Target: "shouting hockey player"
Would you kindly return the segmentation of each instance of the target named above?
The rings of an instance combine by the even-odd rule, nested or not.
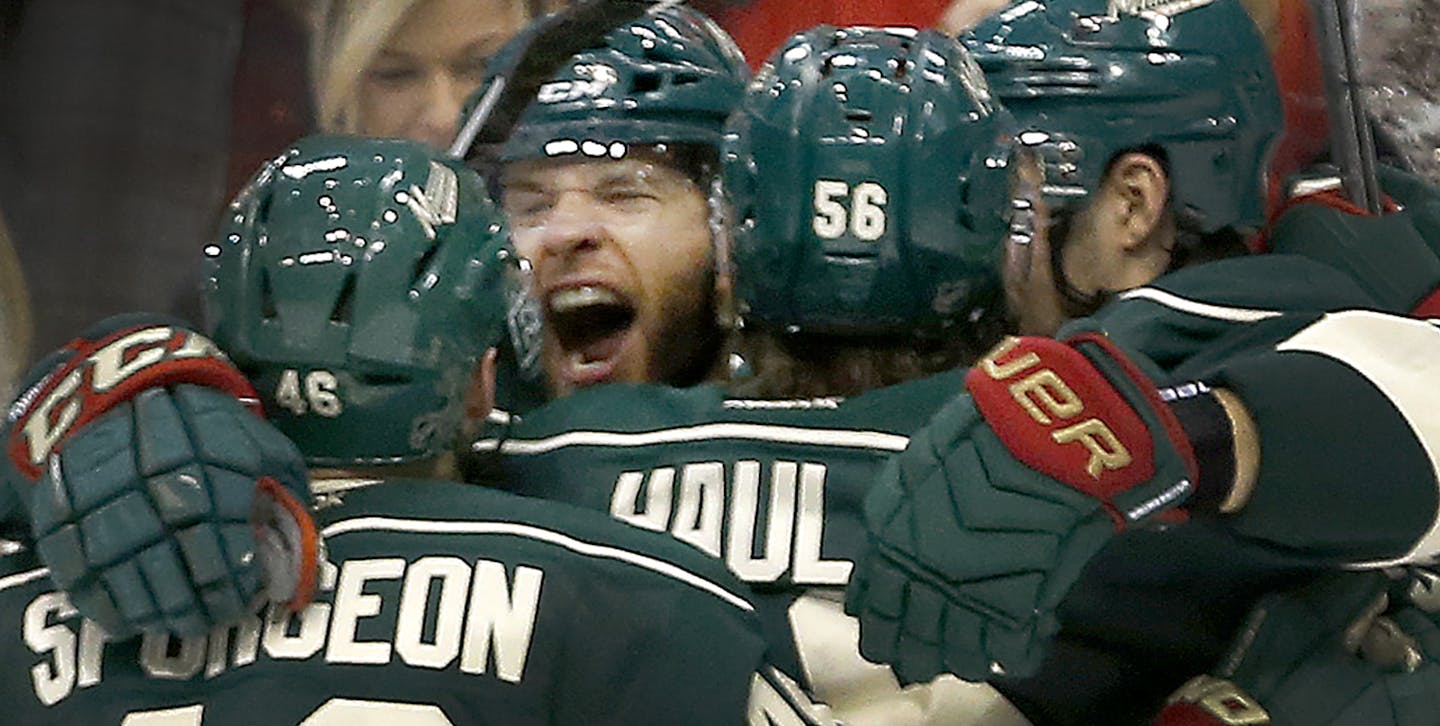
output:
[[[8,552],[0,563],[0,612],[10,624],[0,642],[8,710],[21,723],[337,723],[382,717],[388,723],[741,723],[785,705],[762,668],[765,645],[749,594],[718,562],[668,537],[637,530],[600,514],[428,477],[443,476],[469,375],[503,324],[505,271],[514,259],[480,177],[409,142],[313,136],[267,166],[232,208],[233,220],[206,252],[208,331],[231,358],[194,332],[130,319],[85,336],[41,367],[14,410],[10,455],[48,446],[38,470],[22,455],[13,474],[34,531],[35,548]],[[260,402],[316,469],[314,527],[294,502],[309,499],[294,448],[236,398],[253,398],[236,366],[256,382]],[[260,617],[245,608],[261,592],[288,600]],[[257,477],[262,491],[285,506],[252,510]]]
[[[742,94],[749,71],[732,40],[704,14],[684,6],[658,7],[608,33],[600,47],[579,52],[541,87],[507,140],[480,140],[469,156],[483,156],[486,141],[498,146],[502,206],[512,227],[517,251],[533,265],[535,293],[544,321],[538,353],[551,395],[562,395],[595,383],[619,381],[691,385],[711,376],[720,360],[722,331],[717,321],[717,274],[713,239],[718,219],[713,201],[721,127]],[[521,36],[500,54],[519,52],[529,40]],[[494,78],[475,94],[483,98]],[[522,359],[536,351],[519,350]]]
[[[978,330],[993,329],[1000,298],[996,257],[1005,228],[1013,128],[1007,113],[993,105],[978,69],[954,40],[928,31],[819,28],[792,38],[761,71],[728,129],[724,180],[733,208],[736,305],[744,322],[742,349],[754,372],[729,391],[714,385],[688,389],[612,386],[583,391],[534,410],[499,439],[478,442],[483,451],[496,453],[508,488],[600,509],[643,528],[665,531],[722,559],[755,589],[758,607],[778,640],[794,630],[791,666],[846,723],[950,722],[964,713],[1007,719],[1008,705],[952,679],[903,692],[888,671],[857,657],[855,623],[840,612],[838,598],[864,540],[858,506],[881,463],[905,444],[906,437],[961,380],[955,370],[983,348]]]

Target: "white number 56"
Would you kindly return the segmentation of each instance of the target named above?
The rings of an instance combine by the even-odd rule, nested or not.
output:
[[[874,182],[863,182],[856,184],[852,191],[846,182],[820,179],[815,181],[814,192],[814,203],[815,215],[811,224],[815,233],[821,239],[836,239],[843,235],[848,229],[853,236],[864,241],[875,241],[884,235],[886,227],[885,205],[889,198],[884,187]],[[847,196],[851,199],[849,213],[843,201]]]

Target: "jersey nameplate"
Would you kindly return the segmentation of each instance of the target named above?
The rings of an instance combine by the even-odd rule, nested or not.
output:
[[[493,677],[512,684],[522,682],[539,609],[543,570],[519,565],[511,576],[502,562],[482,559],[472,561],[452,556],[428,556],[409,562],[402,558],[355,559],[322,566],[322,589],[332,595],[288,616],[253,616],[233,628],[220,628],[204,636],[181,639],[154,633],[143,635],[138,666],[148,678],[168,680],[210,679],[235,668],[251,665],[264,657],[275,661],[323,658],[326,662],[377,665],[398,662],[410,667],[438,670],[456,667],[465,674],[483,675],[493,663]],[[94,622],[79,619],[64,593],[49,592],[34,598],[24,612],[24,643],[39,659],[28,669],[37,699],[49,707],[75,691],[100,684],[107,636]],[[375,617],[395,624],[386,640],[360,638],[361,625]]]
[[[688,463],[680,466],[622,473],[612,490],[611,515],[641,528],[667,533],[725,561],[730,570],[745,582],[774,582],[787,575],[794,584],[842,586],[847,583],[854,563],[841,559],[826,560],[821,555],[825,515],[825,485],[827,466],[816,462],[773,461],[762,522],[761,463],[755,459],[734,462],[731,477],[727,479],[725,463],[718,461]],[[762,549],[755,546],[757,532],[761,537]]]

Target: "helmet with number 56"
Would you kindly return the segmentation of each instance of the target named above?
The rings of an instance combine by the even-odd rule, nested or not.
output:
[[[1013,124],[1009,114],[993,102],[981,73],[962,46],[939,33],[902,28],[839,28],[821,26],[793,36],[757,75],[739,112],[731,118],[724,148],[725,186],[731,204],[736,301],[744,323],[780,332],[854,336],[949,336],[995,307],[998,287],[997,256],[1005,229]]]
[[[486,196],[483,180],[471,170],[439,158],[416,142],[316,135],[302,140],[264,168],[234,202],[218,239],[206,247],[204,285],[207,331],[257,386],[270,419],[299,446],[311,465],[392,464],[428,458],[451,449],[464,411],[463,396],[478,356],[499,339],[504,321],[507,260],[512,259],[499,213]]]

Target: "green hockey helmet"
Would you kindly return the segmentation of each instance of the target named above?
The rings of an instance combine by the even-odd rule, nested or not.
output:
[[[1271,151],[1283,127],[1281,99],[1264,41],[1238,0],[1016,0],[961,37],[984,70],[995,94],[1020,122],[1023,141],[1037,149],[1046,163],[1046,195],[1059,200],[1081,198],[1097,188],[1111,161],[1122,151],[1160,151],[1170,174],[1172,207],[1201,232],[1260,226],[1265,220],[1267,167]]]
[[[683,5],[656,8],[606,34],[603,46],[576,53],[541,87],[499,152],[501,161],[574,155],[610,159],[624,154],[628,143],[694,143],[718,147],[724,121],[740,100],[749,74],[743,56],[733,40],[705,14]],[[518,53],[532,41],[522,32],[497,54],[490,67],[503,69],[513,65],[502,61],[504,55]],[[494,81],[488,78],[467,102],[466,116]],[[494,144],[500,140],[481,138],[479,144]]]
[[[386,464],[429,458],[451,448],[464,410],[462,398],[478,355],[502,336],[511,255],[499,212],[484,193],[484,181],[472,171],[438,157],[416,142],[337,136],[306,137],[264,167],[232,204],[218,238],[205,247],[203,290],[207,332],[253,380],[271,419],[315,465]]]
[[[729,125],[722,155],[725,191],[730,203],[736,304],[743,323],[781,331],[863,336],[940,336],[998,306],[998,258],[1005,232],[1014,126],[1009,113],[995,104],[980,71],[961,44],[936,32],[899,28],[839,28],[820,26],[793,36],[761,69]]]

